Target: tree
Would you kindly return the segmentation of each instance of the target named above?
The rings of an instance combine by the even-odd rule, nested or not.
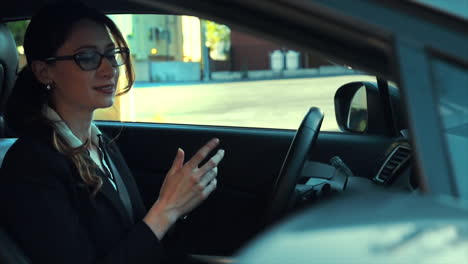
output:
[[[29,24],[29,20],[23,20],[21,21],[16,21],[7,23],[8,28],[9,28],[13,35],[17,46],[22,46],[24,41],[24,36],[26,29]]]
[[[224,60],[228,57],[230,46],[230,29],[228,26],[216,23],[212,21],[205,21],[206,31],[206,46],[210,48],[210,56],[214,59],[220,60]]]

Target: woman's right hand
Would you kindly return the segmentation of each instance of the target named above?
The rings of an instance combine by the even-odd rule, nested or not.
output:
[[[159,197],[143,220],[149,226],[159,239],[162,239],[169,228],[176,222],[178,218],[188,213],[196,207],[211,194],[216,187],[217,166],[224,156],[224,150],[220,150],[207,162],[203,166],[199,168],[199,164],[206,158],[211,151],[219,145],[219,139],[216,138],[211,140],[204,146],[188,161],[184,165],[184,153],[182,149],[178,149],[178,151],[171,168],[167,174],[161,188]]]

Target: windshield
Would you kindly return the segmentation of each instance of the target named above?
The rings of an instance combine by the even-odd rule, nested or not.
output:
[[[413,0],[414,2],[418,2],[425,5],[429,6],[433,8],[438,9],[456,16],[458,16],[465,19],[468,19],[468,0]]]

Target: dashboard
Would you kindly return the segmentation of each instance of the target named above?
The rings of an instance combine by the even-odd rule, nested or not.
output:
[[[395,139],[382,154],[383,159],[373,174],[374,176],[370,179],[353,175],[352,170],[338,157],[333,157],[328,164],[309,160],[305,162],[296,189],[302,202],[309,201],[326,196],[331,193],[366,192],[381,188],[410,193],[419,191],[421,184],[414,165],[413,151],[407,135],[402,132],[402,136]]]

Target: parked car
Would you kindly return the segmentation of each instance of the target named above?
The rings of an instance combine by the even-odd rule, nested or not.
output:
[[[468,263],[468,148],[468,30],[468,1],[434,6],[432,1],[379,1],[375,0],[333,1],[328,0],[258,1],[235,0],[227,1],[132,0],[126,1],[95,0],[84,2],[109,14],[157,14],[162,26],[147,30],[128,30],[127,36],[131,45],[142,34],[157,46],[146,48],[148,61],[141,63],[141,54],[134,54],[137,75],[146,76],[151,83],[138,82],[131,93],[121,98],[116,107],[117,111],[100,113],[98,125],[110,135],[118,135],[116,141],[136,179],[146,205],[153,203],[177,147],[183,147],[190,157],[202,143],[214,136],[219,137],[226,154],[218,173],[218,189],[203,205],[178,224],[174,232],[190,253],[213,263],[237,262],[250,263]],[[238,69],[215,74],[207,67],[209,53],[204,47],[204,22],[194,22],[192,16],[215,22],[241,34],[237,40],[248,50],[251,43],[262,43],[273,51],[284,49],[297,51],[304,56],[301,69],[254,69],[249,69],[255,62],[247,61],[260,51],[246,52]],[[186,38],[185,43],[201,41],[200,54],[192,57],[171,55],[171,45],[178,40],[168,25],[186,19],[201,26],[186,29],[201,31],[200,40]],[[45,1],[18,0],[5,3],[0,10],[0,22],[5,23],[28,19]],[[169,67],[168,60],[181,62],[185,60],[194,64],[173,68],[177,77],[177,69],[204,73],[187,82],[176,82],[168,75],[153,79],[151,67]],[[5,102],[12,81],[7,77],[2,80],[1,105]],[[15,237],[2,236],[0,248],[11,248]],[[145,105],[154,112],[138,112]],[[3,40],[0,36],[0,55],[4,52]],[[127,16],[121,24],[121,28],[130,23]],[[314,66],[309,58],[322,62]],[[3,133],[2,138],[15,136]]]

